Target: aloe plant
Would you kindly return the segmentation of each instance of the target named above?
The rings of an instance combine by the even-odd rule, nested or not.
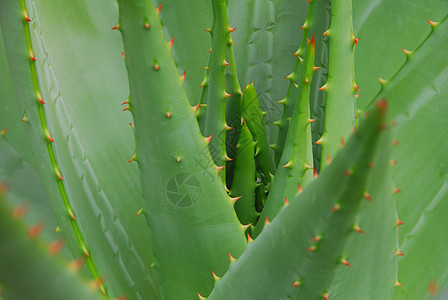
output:
[[[0,131],[0,299],[404,299],[430,299],[447,285],[448,263],[445,217],[447,207],[447,128],[448,64],[443,49],[448,49],[448,4],[445,0],[411,3],[407,1],[293,0],[125,1],[19,1],[0,1]]]

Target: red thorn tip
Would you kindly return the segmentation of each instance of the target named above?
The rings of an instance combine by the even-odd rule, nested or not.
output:
[[[1,136],[5,136],[6,134],[8,129],[6,128],[4,128],[0,133]]]
[[[397,219],[396,221],[396,225],[399,226],[404,224],[401,220]]]
[[[128,104],[129,103],[129,99],[128,99],[124,101],[121,105]]]
[[[230,262],[234,262],[237,260],[231,255],[230,251],[228,254],[229,256]]]
[[[43,104],[45,104],[45,103],[41,96],[39,94],[38,97],[38,101]]]
[[[313,69],[313,71],[316,71],[322,68],[323,67],[318,67],[314,66]]]
[[[363,196],[364,196],[364,198],[371,202],[372,202],[372,199],[369,193],[367,192],[365,192]]]
[[[193,108],[196,114],[196,112],[197,112],[199,108],[201,103],[198,103],[197,105],[193,107]]]
[[[150,25],[149,23],[145,23],[144,26],[146,29],[149,29]]]
[[[140,208],[136,214],[135,213],[136,216],[140,215],[143,211],[143,208]]]
[[[289,204],[289,202],[286,196],[285,195],[284,206],[288,206]]]
[[[397,279],[394,284],[395,287],[399,287],[397,286],[401,287],[402,285]]]
[[[40,223],[37,224],[31,227],[28,231],[28,235],[33,238],[38,236],[42,231],[43,229],[43,225]]]
[[[313,174],[314,178],[317,178],[318,177],[318,173],[317,170],[314,170]]]
[[[183,74],[181,76],[182,81],[184,81],[186,77],[186,70],[184,70]]]
[[[29,120],[28,119],[26,115],[25,114],[21,120],[21,122],[25,122]]]
[[[28,206],[24,204],[23,204],[19,206],[13,211],[13,216],[16,218],[20,218],[24,216],[28,210]]]
[[[314,246],[310,246],[307,250],[309,252],[311,252],[315,250],[316,248],[316,246],[312,245]]]
[[[327,89],[327,84],[324,84],[323,86],[318,89],[318,90],[322,91],[326,91]]]
[[[155,64],[154,66],[154,70],[158,71],[160,67],[158,64]]]
[[[64,241],[61,239],[49,245],[48,250],[50,254],[54,255],[60,252],[60,251],[64,245]]]
[[[122,111],[130,110],[130,105],[127,105]]]
[[[213,137],[213,133],[212,135],[206,138],[205,138],[207,143],[209,143]]]
[[[197,292],[198,298],[201,300],[205,300],[208,298],[203,297],[199,292]]]
[[[397,161],[395,160],[391,160],[390,162],[391,166],[395,166],[397,163]]]
[[[298,186],[297,193],[301,193],[302,191],[301,183],[299,183]]]
[[[345,145],[345,139],[342,137],[340,141],[341,147],[344,147]]]
[[[33,53],[31,51],[30,54],[30,59],[35,62],[36,60],[36,59]]]
[[[332,209],[333,212],[335,212],[339,210],[340,209],[340,205],[338,204],[336,204]]]
[[[270,223],[268,216],[267,216],[265,220],[265,225],[269,225]]]
[[[217,167],[218,172],[220,172],[226,167],[224,166],[221,166]]]
[[[349,176],[353,173],[352,172],[351,170],[347,170],[344,172],[344,176]]]
[[[322,238],[322,236],[320,235],[315,236],[312,240],[313,242],[317,242],[321,240]]]
[[[433,281],[429,283],[428,287],[428,291],[430,295],[437,295],[438,291],[438,283]]]
[[[315,45],[315,35],[313,32],[313,35],[311,39],[311,43],[310,41],[312,47],[316,46]]]
[[[400,192],[401,190],[397,188],[394,188],[394,194],[396,194]]]
[[[27,12],[24,12],[24,17],[25,21],[30,22],[31,20],[28,15]]]
[[[215,271],[212,271],[212,275],[215,280],[217,280],[222,279],[213,272]]]
[[[316,121],[316,119],[308,119],[308,123],[312,123]]]
[[[134,128],[134,124],[133,123],[129,123],[129,125],[133,128]]]
[[[172,47],[174,42],[174,38],[175,40],[174,36],[173,38],[169,43],[170,47]]]
[[[181,157],[177,157],[176,160],[179,164],[181,161]]]
[[[358,46],[358,41],[361,39],[359,38],[354,38],[353,40],[355,45]]]
[[[128,162],[129,163],[133,161],[136,157],[135,153]]]
[[[358,224],[355,224],[353,228],[356,232],[363,234],[364,234],[364,231],[360,228]]]
[[[47,132],[46,135],[47,140],[51,142],[55,142],[54,141],[49,132]]]
[[[328,292],[324,294],[323,295],[324,300],[329,300],[329,293]]]
[[[404,256],[404,254],[398,249],[397,248],[396,255],[399,256]]]
[[[225,98],[228,98],[233,96],[233,94],[228,94],[226,91],[225,94]]]
[[[210,48],[209,53],[209,55],[212,51],[212,48]]]
[[[167,112],[166,115],[167,118],[170,118],[172,116],[171,112]]]
[[[230,198],[233,203],[237,203],[235,202],[240,199],[242,196],[237,196],[239,197],[235,197],[231,198],[233,197]]]
[[[124,52],[121,52],[123,58],[125,58],[125,56]]]
[[[428,23],[433,27],[437,26],[439,23],[440,22],[435,22],[428,19],[427,18]]]
[[[351,266],[348,261],[344,258],[343,257],[340,261],[341,263],[349,267],[351,267]]]
[[[63,181],[64,181],[64,180],[59,170],[60,169],[56,169],[56,174],[59,179]]]
[[[247,234],[247,239],[249,243],[252,242],[253,242],[253,240],[249,234],[248,232]]]
[[[308,78],[305,79],[305,84],[308,84],[309,82]]]
[[[329,30],[328,30],[324,32],[323,35],[328,36],[329,34]]]
[[[298,280],[297,280],[293,283],[293,287],[297,287],[301,285],[301,282]]]
[[[160,14],[162,6],[162,5],[161,3],[157,9],[158,13]]]
[[[230,27],[228,28],[229,32],[234,32],[235,31],[237,27],[233,28]]]
[[[115,25],[115,26],[110,29],[113,30],[119,29],[119,24]]]

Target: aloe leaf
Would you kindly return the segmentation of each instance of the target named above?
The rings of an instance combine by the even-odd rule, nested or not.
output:
[[[352,229],[362,200],[370,170],[369,165],[377,148],[378,141],[385,115],[385,102],[380,102],[363,124],[358,133],[354,135],[328,168],[301,193],[296,196],[263,231],[257,239],[250,244],[242,256],[233,264],[223,278],[218,281],[209,299],[229,299],[234,293],[245,299],[287,299],[287,297],[295,299],[317,299],[324,296],[332,281],[335,270],[340,263],[347,264],[350,258],[345,259],[343,251],[348,237],[356,233]],[[262,282],[270,282],[269,286],[263,287],[258,284]]]
[[[348,137],[355,126],[355,94],[358,88],[354,79],[354,68],[353,49],[357,42],[353,33],[352,24],[352,0],[336,0],[331,2],[331,21],[329,29],[325,33],[329,39],[328,81],[319,89],[326,92],[326,99],[324,129],[321,137],[316,143],[321,145],[321,169],[328,163],[339,150],[344,140]]]
[[[255,192],[256,186],[255,182],[256,172],[254,155],[256,147],[246,123],[242,124],[237,146],[236,160],[232,188],[230,195],[235,198],[235,210],[239,219],[242,224],[251,224],[255,222],[258,215],[255,208]]]
[[[266,204],[259,219],[263,221],[267,219],[272,220],[281,209],[285,201],[293,198],[297,191],[305,187],[313,177],[312,167],[313,161],[311,135],[311,131],[310,106],[309,102],[310,88],[314,71],[315,41],[314,35],[304,48],[306,53],[303,59],[299,58],[300,64],[300,82],[298,82],[298,92],[290,122],[284,150],[283,150],[279,168],[273,180],[270,192],[266,200]],[[255,237],[259,234],[263,228],[264,224],[263,222],[258,222],[254,232]]]
[[[127,90],[119,37],[114,37],[110,30],[114,21],[114,5],[103,5],[101,11],[97,9],[99,4],[88,2],[60,2],[38,1],[31,4],[27,2],[1,2],[1,22],[13,85],[21,111],[26,111],[28,120],[25,126],[32,149],[38,171],[61,230],[74,256],[84,256],[92,278],[107,277],[105,285],[112,298],[125,294],[136,299],[157,298],[158,294],[154,271],[146,267],[152,262],[149,239],[144,233],[147,229],[143,219],[133,216],[140,206],[140,190],[136,169],[126,163],[132,142],[128,120],[120,111],[119,105],[126,96]],[[30,59],[30,49],[36,62]],[[117,257],[113,262],[109,257]]]
[[[91,287],[80,277],[80,273],[74,271],[67,262],[64,262],[52,255],[56,248],[51,245],[45,244],[36,237],[40,229],[39,224],[34,227],[27,229],[17,216],[20,215],[20,211],[12,211],[6,201],[4,191],[0,191],[0,255],[2,259],[0,262],[0,277],[7,299],[93,299],[105,299],[100,294]],[[6,188],[1,185],[0,189]]]
[[[404,63],[407,58],[399,49],[414,50],[427,37],[431,30],[427,24],[426,19],[438,21],[445,17],[448,11],[448,2],[444,0],[422,1],[414,1],[411,6],[408,0],[384,0],[378,1],[361,0],[353,2],[353,24],[355,33],[360,40],[355,52],[355,68],[356,80],[360,88],[360,96],[357,102],[359,108],[364,109],[382,88],[378,81],[378,76],[388,81]],[[381,46],[377,43],[381,37]]]
[[[212,9],[210,1],[196,0],[183,1],[173,0],[156,0],[157,5],[162,5],[161,12],[161,18],[166,35],[170,41],[173,37],[175,40],[173,47],[173,56],[177,64],[178,71],[181,73],[186,69],[186,77],[184,83],[184,87],[192,105],[196,105],[199,101],[201,91],[199,86],[203,75],[202,67],[205,67],[208,59],[208,52],[210,48],[210,36],[203,30],[209,27],[212,21]]]
[[[396,145],[392,153],[393,163],[397,164],[394,168],[392,178],[398,193],[397,198],[398,218],[406,225],[400,226],[400,248],[404,255],[399,264],[399,281],[403,286],[394,292],[394,299],[423,298],[429,293],[429,287],[434,283],[443,288],[447,283],[446,277],[448,268],[446,252],[434,250],[446,246],[444,227],[445,220],[447,187],[446,172],[448,161],[446,157],[448,135],[442,130],[438,130],[437,137],[424,131],[427,126],[443,129],[448,125],[445,114],[448,109],[446,99],[448,95],[448,66],[445,56],[439,50],[448,47],[447,36],[448,25],[447,16],[438,24],[434,24],[430,36],[412,53],[408,53],[406,62],[383,88],[378,97],[386,97],[390,103],[391,116],[396,120]],[[430,160],[426,154],[427,149],[431,149]],[[418,184],[412,184],[416,178],[420,178]]]
[[[256,0],[246,1],[230,0],[228,5],[230,26],[238,28],[232,36],[236,43],[235,50],[235,56],[238,69],[238,77],[242,87],[253,82],[258,93],[261,109],[268,112],[265,118],[269,143],[276,143],[278,127],[271,123],[280,120],[282,108],[277,102],[285,97],[289,82],[283,78],[293,71],[295,61],[294,52],[298,49],[300,40],[302,36],[302,30],[299,29],[305,21],[308,3],[304,1],[284,0],[280,1]]]
[[[15,97],[9,72],[8,64],[0,26],[0,105],[2,108],[0,111],[0,131],[6,130],[4,137],[13,148],[20,153],[20,156],[24,157],[30,164],[33,160],[30,148],[21,120],[24,117],[20,113]]]
[[[207,294],[212,290],[214,283],[212,271],[219,275],[223,275],[229,266],[228,252],[237,257],[243,252],[246,246],[243,227],[238,221],[233,208],[233,203],[227,195],[218,175],[218,169],[214,164],[208,149],[208,140],[201,135],[194,113],[194,109],[190,105],[180,77],[171,54],[171,49],[162,31],[158,13],[150,0],[129,1],[119,0],[119,28],[121,32],[126,55],[126,63],[131,91],[129,106],[134,118],[135,126],[137,161],[140,169],[144,198],[144,206],[145,216],[150,229],[156,268],[163,299],[196,298],[198,293]],[[171,151],[161,151],[161,149],[171,149]]]

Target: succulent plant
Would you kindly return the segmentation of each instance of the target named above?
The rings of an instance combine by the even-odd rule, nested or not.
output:
[[[447,182],[448,117],[448,60],[443,49],[448,49],[448,3],[444,0],[412,2],[401,0],[365,1],[333,0],[231,0],[149,1],[68,1],[0,1],[0,130],[0,299],[294,299],[429,299],[446,295],[448,260],[445,213],[448,209]]]

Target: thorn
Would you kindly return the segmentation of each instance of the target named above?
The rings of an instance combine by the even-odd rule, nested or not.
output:
[[[121,105],[129,104],[129,99],[126,99]]]
[[[131,106],[129,105],[128,105],[121,111],[125,112],[123,111],[130,111]]]
[[[20,120],[23,122],[27,122],[28,120],[28,118],[26,114],[24,114],[22,119]]]
[[[248,243],[254,242],[253,241],[253,240],[249,234],[250,233],[247,233],[247,237]]]
[[[367,192],[365,192],[363,196],[364,198],[371,202],[373,202],[373,201],[369,193]]]
[[[181,161],[181,157],[177,157],[176,160],[177,163],[180,163]]]
[[[225,66],[229,66],[230,65],[224,58],[223,65]]]
[[[344,137],[341,137],[340,143],[342,148],[343,147],[345,146],[345,141]]]
[[[134,154],[128,162],[129,163],[135,160],[136,158],[136,154]]]
[[[323,91],[327,91],[328,86],[326,82],[323,86],[318,89],[318,90]]]
[[[14,217],[17,218],[21,218],[26,214],[28,210],[28,206],[24,204],[21,204],[21,205],[14,209],[13,214]]]
[[[41,94],[39,93],[38,92],[37,97],[39,102],[43,104],[45,104],[44,100],[42,98]]]
[[[397,163],[397,161],[395,160],[391,160],[390,163],[391,166],[395,166]]]
[[[351,267],[351,265],[349,263],[345,258],[341,258],[340,260],[340,264],[341,263],[349,267]]]
[[[313,66],[313,71],[316,71],[322,68],[323,67],[319,67]]]
[[[377,78],[378,80],[381,84],[381,85],[385,85],[389,82],[386,80],[385,80],[378,76]]]
[[[28,230],[28,234],[31,238],[35,238],[36,237],[41,233],[43,229],[43,224],[41,223],[39,223],[33,226]]]
[[[360,228],[358,224],[356,224],[353,226],[353,230],[359,233],[364,234],[364,231]]]
[[[61,230],[59,226],[57,226],[54,231],[54,232],[58,233],[56,232],[61,232]]]
[[[267,215],[264,223],[265,227],[266,226],[270,224],[270,222],[268,217]]]
[[[329,300],[329,292],[327,292],[322,295],[322,296],[324,300]]]
[[[306,83],[304,84],[308,84],[309,83],[309,79],[307,77],[304,82]]]
[[[361,38],[357,38],[353,37],[353,43],[357,46],[358,46],[358,42],[360,39]]]
[[[335,212],[339,210],[340,209],[340,205],[339,204],[335,204],[332,209],[333,212]]]
[[[413,53],[413,51],[406,50],[405,48],[402,48],[402,50],[406,55],[408,57],[412,55]]]
[[[81,244],[83,245],[81,247],[83,252],[85,256],[90,257],[90,255],[85,244]]]
[[[314,32],[310,42],[312,48],[313,47],[314,49],[315,45],[315,35]]]
[[[171,41],[169,43],[170,47],[172,48],[174,41],[175,38],[173,37]]]
[[[215,271],[212,271],[212,275],[215,281],[218,281],[222,278],[218,276],[213,272]]]
[[[233,28],[229,26],[228,29],[229,32],[234,32],[237,28],[238,27]]]
[[[198,298],[201,300],[206,300],[208,299],[204,297],[198,292],[197,291]]]
[[[129,125],[132,127],[130,128],[134,128],[134,124],[133,123],[129,123]]]
[[[60,180],[64,181],[64,180],[59,169],[59,168],[56,167],[55,170],[56,175]]]
[[[5,136],[7,132],[7,128],[4,128],[0,133],[0,134],[3,138]]]
[[[210,143],[210,142],[213,137],[213,133],[212,135],[206,138],[205,139],[207,144]]]
[[[160,14],[162,6],[162,5],[161,3],[157,9],[158,14]]]
[[[97,289],[103,284],[103,280],[101,278],[97,278],[97,279],[92,280],[89,282],[89,286],[93,289]]]
[[[305,163],[304,167],[305,167],[306,170],[315,169],[313,167]]]
[[[329,29],[322,34],[325,36],[329,36],[330,32]]]
[[[354,88],[359,94],[359,87],[354,81]]]
[[[322,144],[324,140],[322,136],[321,138],[316,141],[315,144],[321,145]]]
[[[206,28],[208,29],[205,29],[202,31],[211,32],[211,28]]]
[[[154,67],[154,70],[158,71],[160,68],[159,64],[154,64],[153,69]]]
[[[209,55],[212,51],[212,48],[210,48],[209,53]]]
[[[308,119],[308,123],[312,123],[316,121],[316,119]]]
[[[121,52],[121,53],[123,60],[125,57],[125,56],[124,52]]]
[[[145,29],[149,29],[150,27],[150,25],[147,21],[144,25]]]
[[[227,94],[229,93],[225,92],[224,93],[225,98],[228,98],[234,96],[231,94]]]
[[[230,198],[233,204],[235,204],[237,200],[238,200],[243,196],[239,196],[235,197],[232,198],[231,196]]]
[[[398,249],[397,248],[396,255],[399,256],[404,256],[404,254]]]
[[[331,163],[331,158],[329,154],[327,152],[326,159],[326,163],[329,164]]]
[[[171,112],[166,112],[166,117],[169,118],[172,116]]]
[[[316,178],[318,177],[318,173],[316,169],[315,169],[313,173],[313,177]]]
[[[54,255],[58,254],[64,245],[65,243],[63,239],[60,239],[56,241],[48,246],[48,252],[53,255]]]
[[[405,224],[399,219],[396,220],[396,225],[399,226]]]
[[[394,188],[394,194],[396,194],[400,192],[401,190],[395,187]]]
[[[236,260],[231,254],[230,252],[228,253],[229,257],[231,263],[235,262]]]
[[[283,208],[284,207],[289,205],[289,202],[286,196],[285,197]]]
[[[186,77],[186,70],[184,70],[183,74],[181,76],[181,80],[184,81]]]
[[[71,262],[70,261],[69,268],[70,269],[74,271],[76,271],[78,270],[83,266],[85,261],[83,257],[79,257],[81,258],[75,260]]]
[[[394,287],[401,287],[402,285],[397,279],[394,284]]]
[[[219,173],[226,167],[224,166],[220,166],[218,167],[219,166],[216,167],[218,172]]]
[[[53,142],[54,142],[53,138],[52,138],[50,133],[48,129],[45,130],[45,135],[48,141]]]
[[[300,181],[298,184],[298,186],[297,193],[301,193],[303,191],[301,185]]]
[[[322,235],[316,235],[312,240],[313,242],[317,242],[321,240],[322,239]]]
[[[312,251],[316,250],[316,246],[314,245],[310,246],[307,250],[308,252],[312,252]]]
[[[118,23],[116,26],[115,24],[115,26],[111,28],[111,30],[115,30],[120,29],[120,27]]]
[[[68,213],[71,218],[76,221],[77,220],[71,207],[68,207]]]
[[[193,109],[196,114],[201,104],[200,102],[195,106],[193,106]]]
[[[140,208],[136,214],[134,215],[137,216],[144,212],[143,208]]]
[[[24,15],[24,19],[26,22],[30,22],[31,20],[29,17],[27,12],[25,11],[24,10],[23,17]]]
[[[283,164],[282,168],[288,168],[292,166],[293,165],[293,161],[292,160],[288,161],[284,166]]]
[[[432,26],[430,27],[434,27],[433,28],[437,27],[440,22],[435,22],[428,19],[428,21],[427,19],[428,23]]]
[[[293,287],[297,287],[301,285],[303,283],[299,280],[296,280],[295,282],[294,280]]]

